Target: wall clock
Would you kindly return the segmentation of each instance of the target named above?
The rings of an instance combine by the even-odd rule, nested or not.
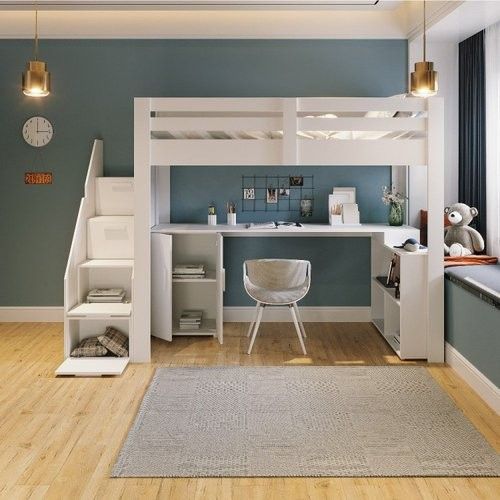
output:
[[[42,147],[47,145],[51,141],[53,134],[53,127],[49,120],[40,116],[35,116],[30,118],[24,123],[22,131],[24,139],[28,144],[34,147]]]

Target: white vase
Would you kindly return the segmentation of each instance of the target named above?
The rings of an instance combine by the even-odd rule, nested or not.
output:
[[[217,215],[208,215],[208,225],[217,225]]]
[[[230,225],[236,225],[236,213],[227,213],[227,224]]]

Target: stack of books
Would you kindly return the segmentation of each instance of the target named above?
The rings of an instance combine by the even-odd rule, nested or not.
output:
[[[200,329],[202,318],[203,311],[199,310],[183,310],[179,322],[179,326],[180,330],[195,330]]]
[[[87,297],[87,302],[92,303],[122,303],[125,299],[125,293],[124,289],[120,288],[97,288],[89,291]]]
[[[173,278],[178,279],[203,279],[205,276],[205,269],[203,264],[179,264],[174,267],[173,274]]]

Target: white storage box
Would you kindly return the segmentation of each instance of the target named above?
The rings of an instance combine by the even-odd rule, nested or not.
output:
[[[101,177],[96,179],[95,191],[96,199],[96,215],[133,215],[134,205],[134,179],[130,177]]]
[[[87,234],[87,259],[133,259],[134,231],[134,216],[100,216],[88,219]]]

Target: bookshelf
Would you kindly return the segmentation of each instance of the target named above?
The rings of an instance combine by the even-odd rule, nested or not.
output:
[[[427,263],[427,251],[408,252],[403,249],[397,249],[383,240],[383,235],[373,235],[372,240],[372,274],[371,295],[372,323],[386,341],[401,359],[423,359],[427,358],[426,289],[425,282]],[[395,288],[385,284],[390,261],[394,257],[399,260],[400,296],[396,297]]]

